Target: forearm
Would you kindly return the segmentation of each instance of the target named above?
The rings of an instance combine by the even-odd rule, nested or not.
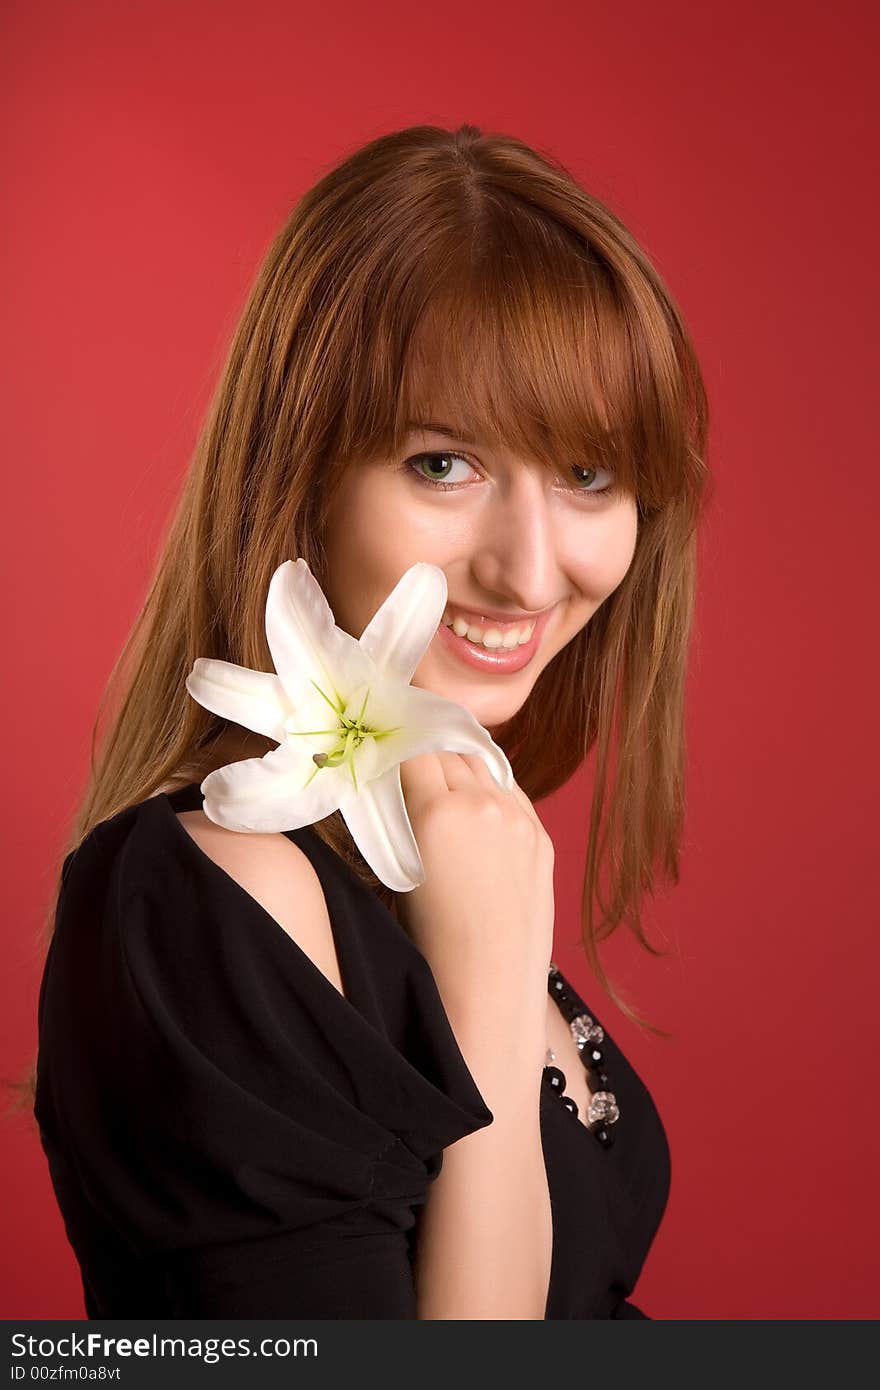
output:
[[[483,997],[479,1012],[466,1008],[450,1014],[450,1021],[475,1080],[494,1117],[491,1124],[446,1148],[441,1171],[430,1187],[420,1226],[415,1275],[419,1319],[543,1319],[545,1311],[552,1253],[552,1219],[540,1129],[540,1090],[544,1044],[544,1015],[531,1007],[499,1022]]]

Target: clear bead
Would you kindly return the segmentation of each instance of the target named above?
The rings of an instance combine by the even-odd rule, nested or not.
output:
[[[570,1030],[579,1050],[583,1050],[587,1043],[601,1043],[604,1038],[604,1031],[586,1012],[576,1016],[570,1023]]]
[[[619,1119],[619,1110],[614,1093],[607,1091],[600,1091],[593,1096],[588,1108],[588,1118],[590,1122],[601,1120],[608,1124],[613,1123]]]

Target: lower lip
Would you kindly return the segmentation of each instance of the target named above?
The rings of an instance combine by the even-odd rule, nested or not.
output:
[[[534,631],[528,642],[506,651],[500,649],[490,650],[454,633],[453,629],[441,623],[438,629],[438,638],[451,653],[466,665],[483,672],[505,674],[517,672],[529,664],[535,655],[540,644],[541,638],[552,610],[548,610],[536,620]]]

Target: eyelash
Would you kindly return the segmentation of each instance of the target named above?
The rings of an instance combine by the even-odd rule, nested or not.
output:
[[[420,472],[416,466],[418,462],[425,459],[440,458],[459,459],[474,467],[464,455],[456,451],[446,450],[442,451],[424,451],[407,460],[405,468],[413,474],[417,480],[433,490],[455,490],[470,485],[466,483],[450,483],[440,479],[432,480]],[[570,490],[576,495],[587,496],[609,496],[617,491],[617,482],[613,482],[602,488],[592,489],[574,487]]]

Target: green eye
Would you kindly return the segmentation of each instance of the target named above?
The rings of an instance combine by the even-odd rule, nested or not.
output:
[[[572,466],[571,471],[577,482],[592,482],[597,474],[604,472],[611,478],[611,482],[605,486],[597,488],[576,486],[575,491],[593,496],[600,495],[609,495],[616,490],[616,484],[613,473],[609,470],[596,467]]]
[[[456,479],[448,482],[449,472],[453,465],[445,460],[459,461],[471,468],[463,456],[453,451],[429,451],[417,455],[408,461],[408,466],[418,480],[442,489],[444,487],[456,487],[467,479]],[[421,466],[425,464],[425,472]]]

